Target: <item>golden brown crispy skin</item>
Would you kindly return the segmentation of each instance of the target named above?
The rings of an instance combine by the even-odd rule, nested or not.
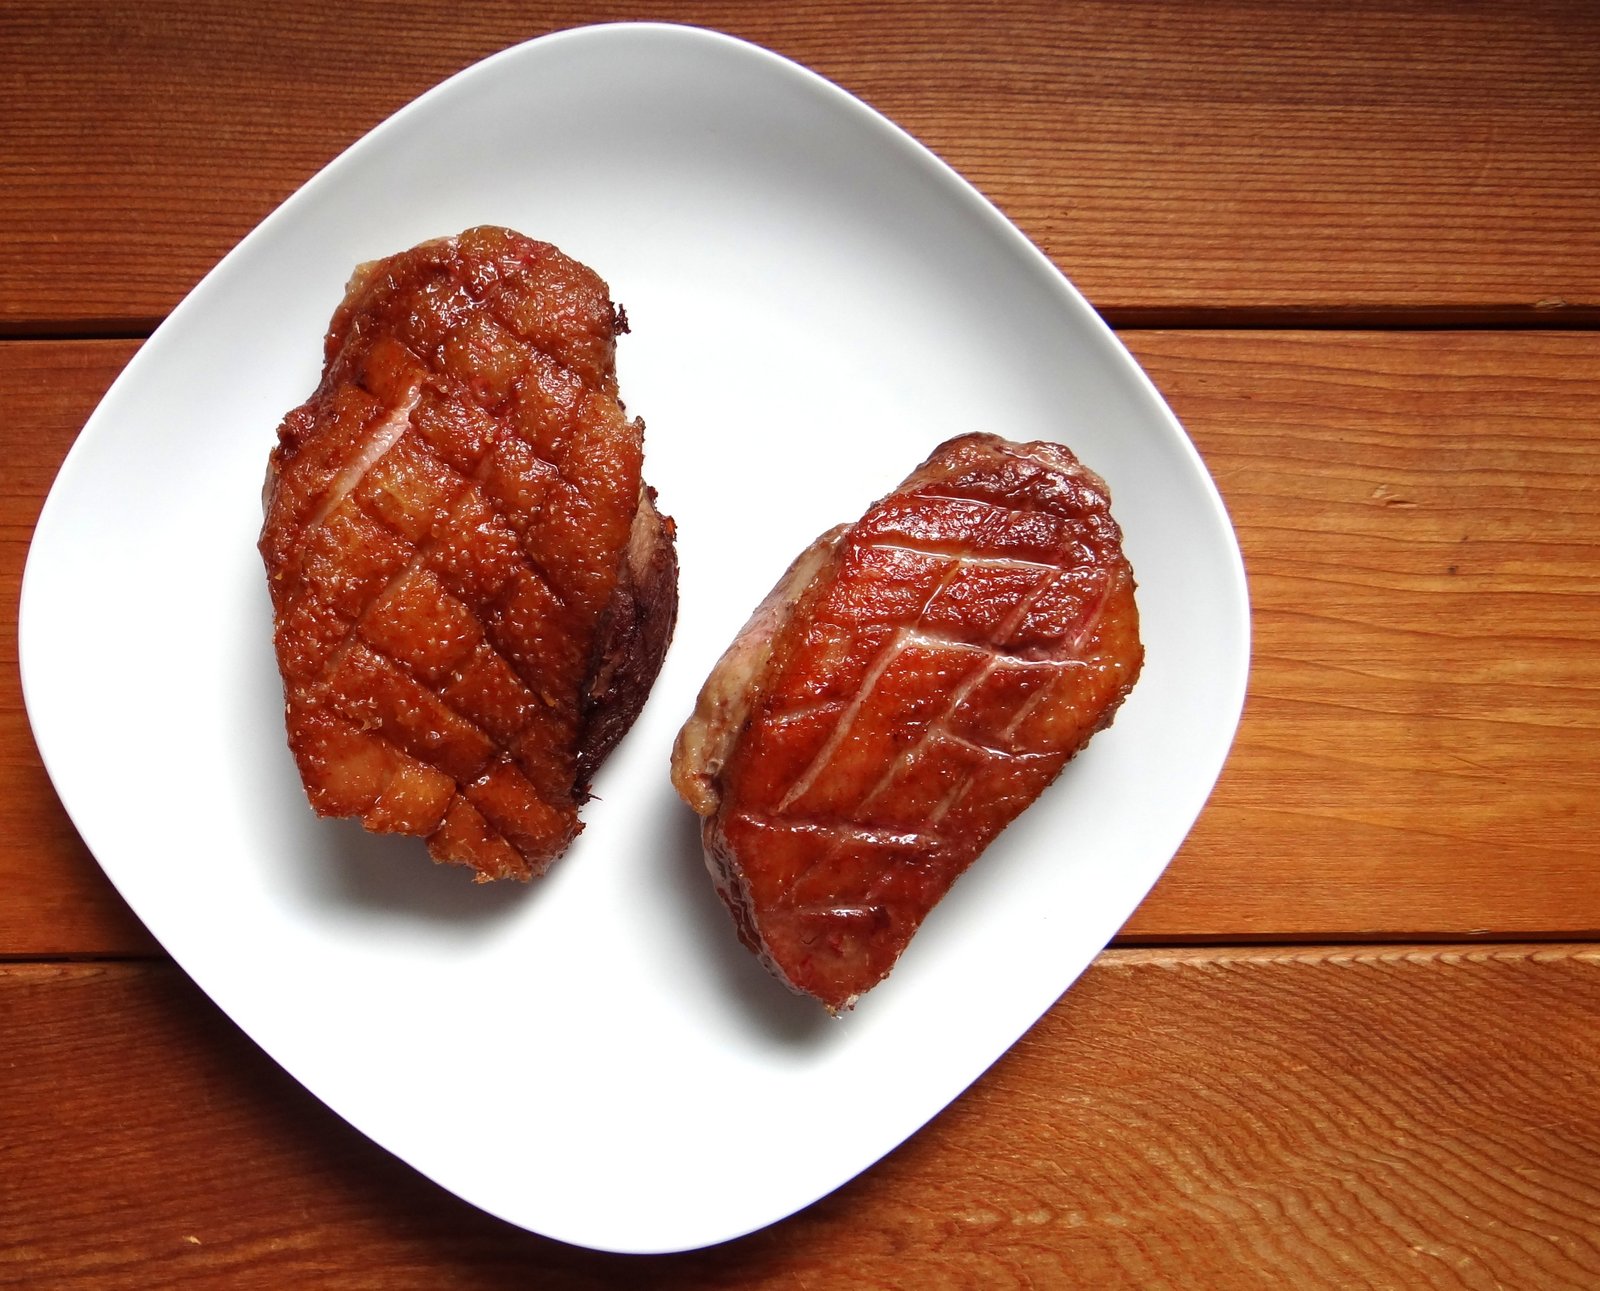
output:
[[[670,527],[641,478],[643,424],[626,415],[617,397],[615,336],[627,326],[599,277],[552,246],[487,226],[425,244],[358,269],[326,335],[324,375],[310,399],[284,417],[268,472],[260,547],[269,577],[289,742],[312,806],[323,815],[357,817],[371,830],[423,836],[436,859],[470,865],[481,880],[542,873],[581,829],[577,811],[596,766],[635,718],[658,670],[675,620],[677,572]]]
[[[856,524],[826,534],[799,558],[714,669],[674,750],[673,778],[680,794],[702,817],[708,866],[745,942],[782,980],[838,1012],[886,976],[927,914],[988,844],[1047,787],[1094,733],[1108,725],[1143,665],[1133,580],[1103,482],[1055,443],[1014,444],[989,434],[950,440]]]

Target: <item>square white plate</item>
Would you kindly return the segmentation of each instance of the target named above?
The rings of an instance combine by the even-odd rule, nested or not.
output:
[[[431,90],[339,157],[230,253],[141,348],[80,435],[42,512],[26,572],[19,637],[25,694],[39,747],[66,807],[110,878],[179,964],[275,1059],[352,1124],[459,1196],[511,1222],[572,1243],[633,1253],[686,1249],[734,1237],[792,1213],[873,1163],[960,1093],[1058,998],[1143,898],[1190,828],[1221,768],[1243,703],[1249,616],[1240,554],[1217,492],[1187,437],[1129,355],[1060,273],[978,193],[909,136],[840,89],[769,52],[696,28],[618,24],[558,33],[503,52]],[[421,845],[311,817],[286,748],[258,537],[260,485],[278,419],[316,384],[323,332],[354,264],[478,223],[501,223],[557,244],[606,277],[633,324],[619,355],[623,398],[647,423],[647,474],[680,529],[680,629],[644,715],[601,773],[577,845],[533,886],[474,886],[464,870],[431,866]],[[702,867],[696,821],[671,793],[667,754],[707,669],[791,557],[823,528],[858,515],[949,435],[971,430],[1064,441],[1108,480],[1139,584],[1148,665],[1120,716],[937,908],[891,977],[840,1022],[776,984],[741,947]]]

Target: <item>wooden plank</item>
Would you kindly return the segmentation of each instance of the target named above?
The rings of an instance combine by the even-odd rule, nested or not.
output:
[[[1099,305],[1127,324],[1229,308],[1268,318],[1586,319],[1600,318],[1600,7],[1578,0],[1464,7],[1368,0],[1275,5],[1236,0],[1213,4],[1015,1],[1000,6],[936,0],[666,3],[406,4],[159,0],[113,7],[87,0],[12,0],[0,9],[0,85],[8,86],[0,186],[0,330],[59,334],[149,329],[248,229],[353,140],[434,83],[499,49],[558,28],[623,18],[682,20],[729,31],[797,59],[856,92],[921,138],[990,195]]]
[[[1218,479],[1240,534],[1252,585],[1255,657],[1245,719],[1223,779],[1188,843],[1124,932],[1135,941],[1582,936],[1600,929],[1600,695],[1594,679],[1600,629],[1600,448],[1592,410],[1600,404],[1600,334],[1398,334],[1142,332],[1128,338],[1190,429]],[[17,688],[14,635],[0,636],[0,755],[9,790],[0,800],[0,955],[147,954],[153,946],[85,853],[39,767]],[[95,400],[133,350],[130,343],[0,344],[0,459],[11,465],[0,481],[0,612],[12,623],[27,541],[49,479]]]
[[[795,1218],[719,1248],[674,1257],[626,1259],[564,1247],[493,1221],[441,1191],[348,1128],[266,1059],[180,973],[161,965],[14,965],[0,969],[0,1144],[0,1283],[98,1289],[185,1285],[363,1287],[691,1287],[1090,1286],[1107,1288],[1592,1287],[1600,1283],[1600,1107],[1591,1095],[1600,1051],[1600,950],[1568,947],[1113,951],[964,1097],[889,1158]]]
[[[1253,600],[1253,673],[1240,737],[1213,802],[1168,873],[1125,931],[1149,939],[1506,934],[1589,934],[1600,927],[1600,673],[1600,507],[1592,483],[1600,469],[1600,335],[1137,333],[1128,339],[1193,433],[1221,487],[1242,541]]]

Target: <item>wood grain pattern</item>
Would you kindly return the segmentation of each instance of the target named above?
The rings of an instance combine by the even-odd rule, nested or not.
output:
[[[1587,935],[1600,927],[1600,852],[1591,809],[1600,785],[1600,508],[1592,482],[1600,473],[1593,409],[1600,405],[1600,334],[1253,333],[1135,332],[1127,337],[1192,433],[1218,481],[1242,539],[1254,602],[1254,668],[1240,737],[1214,797],[1170,870],[1125,929],[1125,940],[1160,941]],[[148,953],[152,945],[83,850],[37,764],[16,684],[14,636],[6,633],[0,691],[0,749],[13,790],[0,800],[0,951],[35,955]],[[49,480],[89,409],[133,348],[123,343],[0,344],[0,459],[17,464],[0,485],[0,608],[14,609],[28,535]]]
[[[7,1062],[0,1070],[0,1284],[98,1289],[163,1285],[488,1288],[1044,1286],[1115,1288],[1589,1288],[1600,1282],[1600,1110],[1591,1094],[1600,1051],[1600,951],[1566,946],[1111,952],[963,1098],[884,1162],[795,1218],[720,1248],[674,1257],[630,1259],[574,1250],[502,1225],[445,1194],[338,1121],[253,1048],[179,973],[154,965],[15,965],[0,970],[0,1025]]]
[[[1253,603],[1253,676],[1240,735],[1214,801],[1167,875],[1127,928],[1129,936],[1167,940],[1210,932],[1237,939],[1563,932],[1587,935],[1600,928],[1600,842],[1593,827],[1600,768],[1600,467],[1600,336],[1590,333],[1529,337],[1487,333],[1360,334],[1134,333],[1127,338],[1188,425],[1219,483],[1242,540]]]
[[[146,331],[251,227],[348,144],[423,90],[494,51],[558,28],[626,18],[680,21],[726,30],[799,60],[868,100],[931,146],[989,195],[1106,310],[1128,324],[1238,311],[1268,319],[1594,321],[1600,313],[1600,8],[1584,0],[1465,7],[1361,0],[1339,5],[1057,3],[1035,0],[980,6],[948,0],[857,5],[831,0],[762,7],[731,0],[644,3],[318,4],[311,1],[167,0],[113,7],[86,0],[12,0],[0,9],[0,103],[7,120],[0,160],[0,328],[17,335]]]

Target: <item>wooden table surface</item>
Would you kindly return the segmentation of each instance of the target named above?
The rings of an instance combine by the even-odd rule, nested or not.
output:
[[[1600,7],[1587,0],[1478,5],[1399,0],[1171,3],[926,0],[589,4],[5,0],[0,26],[0,799],[0,1284],[30,1287],[1206,1287],[1600,1287],[1600,187]],[[1255,657],[1234,753],[1192,835],[1112,948],[971,1091],[891,1156],[807,1211],[743,1240],[675,1257],[628,1258],[572,1249],[500,1224],[442,1192],[354,1132],[287,1077],[174,968],[102,876],[56,800],[28,732],[12,626],[31,529],[58,465],[100,396],[157,322],[235,241],[351,141],[430,85],[497,49],[561,27],[625,17],[691,21],[748,38],[808,64],[903,124],[993,198],[1117,327],[1192,434],[1236,522],[1252,588]]]

